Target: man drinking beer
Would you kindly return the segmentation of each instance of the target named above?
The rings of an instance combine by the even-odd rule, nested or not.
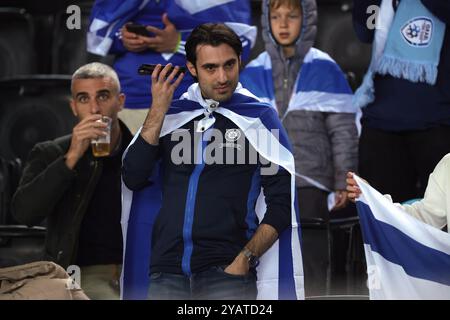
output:
[[[117,282],[120,272],[122,257],[122,237],[120,224],[121,208],[121,184],[120,171],[122,154],[132,138],[128,129],[118,119],[117,115],[123,106],[126,97],[121,93],[118,78],[114,70],[108,66],[100,63],[91,63],[81,67],[73,74],[71,87],[72,97],[70,105],[73,112],[79,121],[70,135],[37,144],[31,152],[18,188],[13,199],[13,214],[19,222],[29,225],[36,225],[46,218],[47,222],[46,254],[43,259],[53,261],[65,268],[70,265],[78,265],[81,270],[80,276],[82,289],[92,299],[113,299],[118,298]],[[102,155],[93,153],[98,145],[103,147]]]

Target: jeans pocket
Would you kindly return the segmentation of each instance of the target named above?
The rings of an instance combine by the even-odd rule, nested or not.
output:
[[[230,278],[241,279],[246,279],[250,277],[251,275],[250,271],[243,275],[238,275],[229,273],[224,270],[229,266],[227,265],[222,265],[220,266],[216,266],[215,268],[218,272],[219,273],[225,276]]]

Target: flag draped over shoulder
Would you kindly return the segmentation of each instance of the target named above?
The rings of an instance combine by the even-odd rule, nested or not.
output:
[[[357,202],[357,206],[363,237],[367,265],[369,290],[371,299],[450,299],[450,234],[424,223],[409,215],[355,175],[356,181],[362,192]]]
[[[330,112],[357,113],[359,110],[352,105],[352,92],[344,75],[340,68],[329,55],[315,48],[311,48],[306,55],[300,73],[299,71],[286,113],[295,110],[304,110],[324,112]],[[251,61],[241,73],[240,80],[245,88],[246,88],[262,100],[269,103],[276,109],[275,93],[272,75],[272,64],[270,56],[267,52],[262,52],[255,60]]]
[[[271,248],[261,257],[257,272],[258,299],[304,299],[303,267],[300,243],[300,223],[295,188],[295,171],[294,160],[286,132],[283,129],[275,111],[268,105],[261,102],[247,90],[239,84],[230,101],[221,104],[214,112],[219,113],[233,121],[245,134],[250,143],[261,156],[287,170],[291,175],[291,227],[285,230]],[[151,254],[151,236],[153,224],[161,204],[161,186],[158,182],[140,191],[132,192],[122,182],[122,226],[124,241],[124,254],[123,269],[121,279],[121,298],[126,299],[145,299],[150,281],[148,274]],[[207,106],[203,100],[197,82],[180,99],[173,102],[165,118],[160,137],[170,133],[195,118],[204,113]],[[264,193],[260,193],[255,210],[260,222],[265,212]],[[260,130],[267,132],[264,138],[250,133]],[[160,174],[156,168],[151,181]],[[274,128],[279,132],[278,136],[271,133]],[[134,143],[138,133],[130,144]]]
[[[343,73],[335,61],[327,54],[315,48],[311,48],[305,56],[301,69],[298,74],[290,98],[287,110],[280,117],[282,122],[291,111],[296,111],[301,110],[319,112],[346,113],[355,113],[355,124],[359,134],[361,131],[360,121],[361,113],[359,109],[353,106],[352,101],[353,94]],[[269,54],[266,50],[247,65],[240,75],[240,80],[243,86],[263,101],[268,103],[277,111],[275,88],[273,80],[272,60]],[[297,172],[296,175],[306,181],[311,185],[330,194],[334,198],[333,191],[328,188],[321,183],[305,174]]]

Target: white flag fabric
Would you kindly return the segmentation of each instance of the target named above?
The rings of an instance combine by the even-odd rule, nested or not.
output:
[[[355,175],[355,179],[362,193],[356,203],[360,219],[367,265],[369,293],[372,300],[387,299],[450,299],[450,235],[411,216],[395,205],[369,185]]]

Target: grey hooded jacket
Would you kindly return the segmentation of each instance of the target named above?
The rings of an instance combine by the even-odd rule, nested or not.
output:
[[[262,0],[262,34],[265,44],[265,48],[271,59],[272,65],[272,74],[275,92],[276,103],[280,119],[283,119],[283,124],[287,131],[293,147],[297,173],[308,177],[318,182],[330,190],[344,190],[346,185],[345,180],[346,172],[356,170],[357,166],[358,144],[358,136],[354,113],[338,113],[298,110],[286,112],[297,76],[301,69],[304,58],[313,45],[317,29],[317,8],[315,0],[300,0],[303,14],[302,30],[296,45],[295,55],[288,60],[284,56],[282,48],[276,42],[272,36],[270,29],[269,10],[269,0]],[[297,175],[296,181],[297,187],[308,187],[312,184]]]

